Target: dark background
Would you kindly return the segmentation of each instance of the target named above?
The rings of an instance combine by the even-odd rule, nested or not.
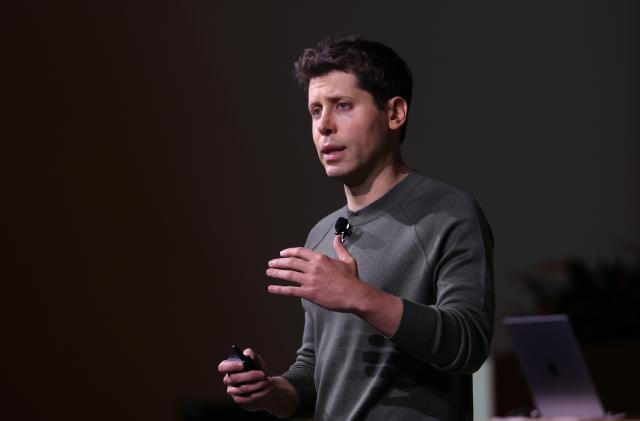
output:
[[[233,343],[255,347],[265,355],[275,373],[286,368],[295,355],[302,324],[302,309],[296,300],[267,295],[266,262],[284,247],[303,244],[307,231],[320,217],[343,204],[342,186],[325,177],[312,145],[304,95],[291,80],[292,63],[302,51],[326,35],[356,33],[387,43],[406,59],[415,74],[414,102],[404,152],[410,167],[471,192],[482,205],[496,235],[497,316],[532,311],[534,303],[516,275],[541,261],[578,256],[589,262],[613,258],[640,241],[640,190],[638,126],[638,3],[631,1],[345,2],[158,1],[150,2],[55,2],[2,6],[1,18],[9,44],[4,54],[6,121],[3,138],[3,226],[6,248],[2,277],[3,340],[2,377],[8,388],[0,413],[1,419],[173,420],[188,402],[229,403],[215,368]],[[495,351],[509,349],[503,332],[497,328]]]

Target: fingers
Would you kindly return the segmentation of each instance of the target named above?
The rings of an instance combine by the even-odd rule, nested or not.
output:
[[[264,371],[258,370],[252,370],[254,371],[245,372],[227,373],[223,379],[223,382],[226,386],[231,387],[240,388],[241,386],[260,382],[267,381],[268,377],[266,375]]]
[[[290,282],[294,283],[303,284],[304,282],[304,275],[301,273],[296,271],[284,269],[280,269],[268,268],[266,272],[266,275],[272,278],[281,279]]]
[[[260,405],[259,400],[266,394],[268,390],[273,384],[272,378],[265,376],[263,371],[255,371],[226,375],[223,381],[227,388],[227,394],[233,398],[236,403],[248,410],[254,407],[260,410]]]
[[[302,247],[297,247],[293,248],[289,248],[285,249],[280,252],[280,256],[285,257],[296,257],[308,261],[312,260],[316,253],[306,248]]]
[[[266,373],[268,371],[266,363],[260,354],[256,353],[253,349],[249,348],[246,348],[243,352],[243,354],[248,356],[261,368],[259,369]]]
[[[301,287],[284,286],[274,285],[268,285],[268,292],[275,295],[288,296],[293,296],[302,298],[306,298],[303,291]]]
[[[218,366],[218,371],[223,374],[233,373],[240,372],[244,370],[244,365],[241,361],[235,360],[223,360]]]
[[[243,408],[248,411],[254,411],[266,409],[265,408],[264,400],[269,390],[273,383],[269,383],[262,389],[257,390],[249,394],[244,395],[242,394],[229,394],[236,403]]]
[[[236,396],[247,397],[256,393],[264,390],[271,386],[272,382],[271,378],[266,378],[262,381],[236,385],[229,385],[227,388],[227,394],[232,396]]]
[[[299,272],[303,272],[307,269],[308,265],[307,261],[300,258],[294,257],[285,257],[271,260],[268,262],[268,266],[273,268],[277,268],[294,270]]]
[[[263,393],[267,391],[273,384],[272,378],[268,378],[260,382],[242,385],[237,387],[233,386],[229,386],[227,389],[227,394],[233,398],[236,402],[240,404],[245,403],[249,403],[259,397]]]
[[[245,350],[244,348],[243,354],[250,357],[255,361],[258,362],[257,359],[260,359],[261,361],[261,357],[251,348],[246,348]]]
[[[309,260],[317,254],[303,247],[285,249],[280,253],[283,257],[270,260],[268,263],[268,268],[266,272],[267,276],[295,283],[302,284],[304,280],[303,273],[307,271],[309,264]]]
[[[265,399],[270,389],[273,385],[273,379],[265,374],[265,363],[261,356],[252,349],[248,348],[243,351],[243,354],[253,359],[261,368],[250,371],[244,371],[244,365],[241,361],[233,360],[225,360],[220,363],[218,367],[218,371],[225,374],[223,382],[227,389],[226,392],[238,405],[249,411],[255,411],[265,408]]]

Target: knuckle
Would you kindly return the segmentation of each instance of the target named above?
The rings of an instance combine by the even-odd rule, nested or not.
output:
[[[322,270],[320,266],[313,266],[311,270],[309,272],[309,277],[310,281],[314,282],[320,275]]]
[[[319,301],[318,298],[317,293],[316,295],[315,290],[313,290],[308,293],[308,297],[307,298],[311,301],[315,303],[316,303]]]

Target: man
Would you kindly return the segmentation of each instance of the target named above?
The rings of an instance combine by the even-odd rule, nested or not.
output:
[[[242,363],[224,360],[219,366],[229,395],[245,410],[265,410],[279,416],[313,416],[315,420],[472,420],[471,373],[479,368],[489,353],[494,309],[492,274],[492,235],[477,204],[463,192],[410,171],[401,158],[400,148],[406,129],[412,85],[411,73],[403,60],[391,49],[378,43],[350,37],[323,41],[314,49],[307,49],[295,64],[296,77],[308,90],[308,107],[312,122],[312,135],[319,157],[328,176],[343,182],[347,205],[324,218],[311,230],[304,247],[287,248],[268,263],[267,276],[286,283],[267,287],[271,294],[301,297],[305,313],[304,337],[295,362],[283,376],[270,377],[260,370],[242,372]],[[348,218],[351,231],[335,236],[333,225],[339,217]],[[249,349],[245,352],[264,367],[262,358]]]

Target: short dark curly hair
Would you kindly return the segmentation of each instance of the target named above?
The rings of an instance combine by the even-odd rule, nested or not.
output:
[[[364,39],[357,35],[352,35],[344,37],[323,39],[315,48],[306,49],[294,64],[294,75],[299,84],[307,90],[310,80],[334,71],[342,71],[351,73],[357,78],[360,88],[370,93],[379,109],[384,109],[388,100],[396,96],[402,97],[409,106],[411,101],[413,80],[411,72],[405,61],[391,48],[381,43]],[[404,138],[408,121],[405,121],[400,133],[400,141]]]

